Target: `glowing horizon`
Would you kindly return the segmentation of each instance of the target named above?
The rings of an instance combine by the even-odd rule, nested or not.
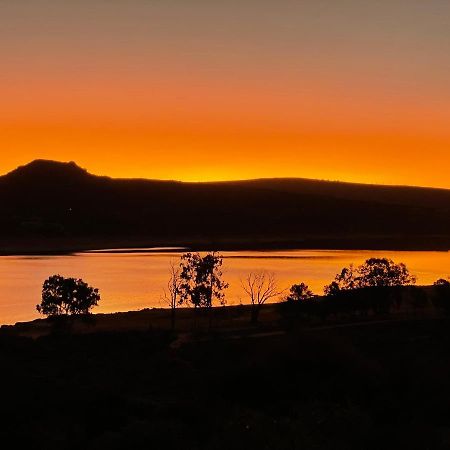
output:
[[[2,67],[0,90],[0,174],[8,172],[35,159],[74,161],[94,174],[123,178],[167,179],[185,181],[213,181],[284,177],[320,179],[375,184],[424,186],[450,188],[450,106],[449,3],[436,0],[428,2],[395,0],[378,2],[344,1],[289,1],[205,2],[201,0],[175,0],[163,4],[137,0],[104,2],[99,0],[57,3],[47,0],[32,0],[25,5],[11,0],[2,2],[0,52]]]
[[[393,183],[376,183],[360,181],[331,178],[292,176],[259,176],[244,178],[202,178],[183,179],[169,178],[151,178],[144,176],[134,176],[112,175],[103,171],[95,172],[73,160],[58,160],[37,158],[37,160],[49,161],[59,163],[74,163],[80,168],[87,171],[90,175],[110,178],[120,180],[133,180],[166,181],[171,181],[185,183],[211,183],[251,181],[260,180],[299,179],[316,181],[344,183],[379,186],[406,187],[410,187],[438,189],[450,189],[445,187],[429,185],[399,184]],[[19,168],[27,165],[36,160],[32,160],[12,168],[12,169],[0,174],[0,177],[8,174]]]

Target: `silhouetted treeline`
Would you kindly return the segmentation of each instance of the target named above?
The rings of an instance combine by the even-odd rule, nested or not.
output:
[[[387,258],[369,258],[362,264],[356,267],[352,264],[348,267],[344,267],[330,284],[324,287],[324,297],[314,296],[305,283],[297,284],[292,286],[285,302],[281,307],[282,313],[287,316],[293,316],[325,319],[330,316],[353,315],[366,316],[370,314],[387,314],[395,310],[406,309],[416,311],[431,305],[445,311],[450,310],[450,282],[444,279],[439,279],[435,284],[430,298],[430,288],[426,288],[414,286],[417,280],[416,276],[412,274],[404,263],[396,263],[392,260]]]
[[[423,287],[415,286],[371,287],[340,291],[339,293],[298,302],[288,301],[280,303],[279,307],[284,317],[289,318],[317,319],[324,320],[331,317],[338,318],[353,316],[362,317],[370,315],[383,315],[405,311],[411,313],[432,309],[450,315],[450,284],[446,286]]]

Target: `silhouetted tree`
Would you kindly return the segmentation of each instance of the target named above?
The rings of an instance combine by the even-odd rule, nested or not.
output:
[[[402,263],[398,264],[391,260],[386,258],[370,258],[363,264],[356,268],[352,264],[349,268],[344,268],[340,273],[336,275],[335,279],[331,284],[326,286],[324,291],[326,295],[331,296],[335,295],[341,291],[374,287],[385,287],[402,286],[415,284],[416,280],[415,276],[411,275],[406,265]]]
[[[291,301],[298,302],[310,300],[315,297],[313,293],[305,283],[302,283],[291,286],[289,293],[289,294],[286,299],[287,301]]]
[[[445,279],[439,279],[434,283],[435,289],[434,302],[435,306],[443,309],[446,314],[450,314],[450,281]]]
[[[292,285],[285,299],[286,301],[280,304],[279,309],[285,320],[290,320],[295,318],[299,319],[300,318],[312,317],[319,314],[320,303],[314,294],[305,283],[300,283]]]
[[[450,281],[442,278],[438,280],[434,283],[434,286],[439,287],[445,287],[450,288]]]
[[[274,273],[269,273],[265,271],[258,272],[253,272],[249,273],[245,281],[240,281],[244,290],[249,297],[252,305],[251,312],[251,323],[257,323],[261,308],[267,301],[280,295],[283,292],[278,290]]]
[[[65,278],[59,275],[53,275],[44,282],[43,286],[41,303],[36,306],[37,311],[43,315],[52,316],[69,315],[84,314],[88,314],[93,307],[97,305],[100,299],[99,290],[90,286],[81,279],[69,278]]]
[[[181,269],[177,267],[171,262],[170,269],[170,277],[167,283],[167,290],[164,291],[164,300],[166,304],[170,307],[171,311],[171,325],[172,331],[175,327],[176,310],[180,303],[181,295],[181,289],[183,281],[181,277]]]
[[[221,305],[225,304],[225,295],[223,291],[228,288],[228,284],[222,280],[223,273],[221,269],[223,261],[222,256],[215,252],[211,252],[202,257],[199,253],[187,253],[182,255],[180,266],[181,271],[180,276],[181,282],[179,286],[179,304],[189,303],[196,307],[205,307],[210,308],[214,300],[218,300]]]

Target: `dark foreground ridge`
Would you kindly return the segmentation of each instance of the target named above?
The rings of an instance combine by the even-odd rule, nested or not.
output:
[[[176,331],[170,331],[169,311],[157,310],[77,318],[73,323],[44,320],[2,328],[0,335],[2,406],[0,413],[0,436],[17,447],[49,450],[84,449],[143,449],[236,450],[349,449],[447,449],[450,441],[450,365],[448,357],[450,346],[450,322],[447,316],[429,304],[391,315],[341,312],[322,319],[300,315],[285,304],[264,306],[259,325],[250,325],[250,307],[214,308],[212,320],[209,312],[180,309]]]
[[[194,246],[200,248],[337,248],[450,249],[450,190],[425,188],[377,186],[301,179],[266,179],[228,182],[194,183],[133,179],[114,179],[92,175],[75,164],[37,160],[0,178],[0,200],[2,207],[0,222],[0,253],[66,251],[110,247],[166,245]]]

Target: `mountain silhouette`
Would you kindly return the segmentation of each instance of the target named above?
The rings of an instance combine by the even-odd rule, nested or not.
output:
[[[366,246],[373,240],[389,238],[404,246],[430,242],[435,238],[445,245],[450,241],[450,190],[425,188],[381,186],[299,179],[264,179],[243,181],[196,183],[135,179],[115,179],[91,175],[73,162],[67,163],[37,160],[0,177],[0,201],[3,213],[0,219],[1,241],[30,237],[75,239],[79,237],[109,237],[166,243],[177,242],[222,242],[289,241],[317,246],[333,240],[335,247],[346,247],[351,240]]]
[[[53,161],[39,159],[18,168],[3,177],[11,182],[15,181],[23,183],[42,183],[60,181],[68,182],[73,180],[81,182],[83,178],[87,178],[90,176],[86,170],[81,168],[74,162],[68,162],[68,163]]]

